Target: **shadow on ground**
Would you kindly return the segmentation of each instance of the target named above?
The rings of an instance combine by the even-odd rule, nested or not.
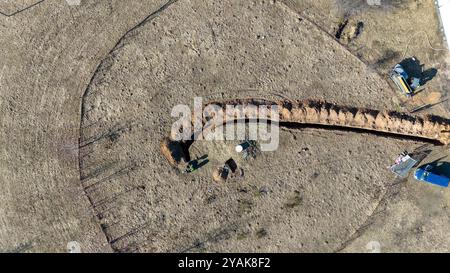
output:
[[[433,162],[430,165],[434,166],[433,167],[434,172],[438,175],[444,176],[448,178],[450,178],[450,163],[448,162],[438,160]]]
[[[415,57],[410,57],[412,58],[407,58],[401,61],[400,64],[405,70],[407,74],[411,77],[419,78],[420,80],[420,85],[424,85],[429,81],[433,79],[437,74],[437,69],[433,68],[428,69],[424,71],[424,64],[421,64],[420,60]]]

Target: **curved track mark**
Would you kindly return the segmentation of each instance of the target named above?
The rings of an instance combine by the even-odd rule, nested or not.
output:
[[[45,1],[47,0],[41,0],[33,4],[19,10],[9,14],[5,13],[1,11],[0,10],[0,14],[7,17],[11,17],[34,7],[40,4]]]

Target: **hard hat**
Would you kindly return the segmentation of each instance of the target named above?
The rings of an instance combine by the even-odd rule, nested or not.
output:
[[[242,145],[237,145],[235,148],[236,152],[240,153],[241,151],[242,153],[243,149]]]

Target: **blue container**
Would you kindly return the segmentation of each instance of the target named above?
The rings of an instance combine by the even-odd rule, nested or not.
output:
[[[450,178],[447,177],[433,172],[433,166],[429,165],[424,166],[420,167],[415,171],[415,175],[414,175],[416,179],[422,181],[437,185],[443,187],[447,187],[449,186]]]

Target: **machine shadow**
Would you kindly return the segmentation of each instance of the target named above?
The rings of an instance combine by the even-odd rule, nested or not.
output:
[[[433,79],[437,74],[438,70],[434,68],[429,68],[431,69],[424,70],[424,64],[421,64],[420,60],[415,57],[410,57],[412,58],[407,58],[401,61],[400,64],[404,68],[406,73],[412,77],[420,79],[420,86],[424,85],[429,81]]]

